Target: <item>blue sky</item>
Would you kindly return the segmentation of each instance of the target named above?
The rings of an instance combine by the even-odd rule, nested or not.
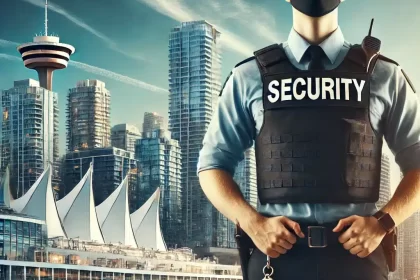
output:
[[[99,79],[105,82],[107,87],[111,92],[111,125],[126,122],[141,127],[144,111],[155,111],[167,117],[168,100],[166,91],[168,87],[168,41],[170,29],[178,25],[182,21],[205,19],[216,26],[222,33],[222,62],[223,80],[235,64],[252,55],[252,51],[272,43],[285,41],[292,26],[291,5],[282,0],[96,0],[50,0],[49,19],[49,31],[59,35],[62,42],[75,46],[77,52],[70,58],[75,62],[64,70],[56,71],[54,75],[53,90],[59,93],[60,113],[60,150],[62,154],[65,149],[65,111],[67,90],[83,79]],[[418,28],[420,24],[420,2],[413,0],[398,1],[394,0],[346,0],[339,8],[339,23],[347,40],[353,43],[359,43],[367,33],[371,17],[375,18],[373,34],[381,39],[383,54],[399,62],[410,76],[415,85],[420,89],[419,53],[420,35]],[[22,61],[12,58],[18,56],[15,43],[31,42],[34,35],[42,32],[44,23],[43,0],[0,0],[0,89],[12,88],[14,80],[37,78],[35,71],[24,68]]]

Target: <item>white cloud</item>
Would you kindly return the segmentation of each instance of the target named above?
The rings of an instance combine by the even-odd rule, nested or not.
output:
[[[120,82],[134,86],[151,91],[161,93],[169,93],[167,89],[152,85],[143,81],[136,79],[123,75],[101,68],[80,62],[72,60],[69,63],[69,65],[82,70],[112,79]]]
[[[19,44],[15,42],[7,40],[0,39],[0,47],[17,47]]]
[[[6,54],[0,53],[0,59],[4,59],[14,61],[21,61],[21,58],[20,58],[16,56]]]
[[[69,61],[69,66],[77,68],[84,71],[105,77],[120,82],[150,91],[160,93],[164,93],[168,94],[168,90],[157,86],[155,86],[137,79],[132,78],[112,71],[94,66],[80,62],[74,61]],[[22,58],[8,54],[0,53],[0,59],[4,59],[12,61],[17,61],[22,62]]]
[[[222,33],[221,38],[223,46],[231,49],[239,53],[249,56],[255,51],[254,42],[260,38],[266,41],[267,45],[281,41],[281,37],[276,31],[276,24],[275,17],[268,11],[257,5],[252,5],[243,0],[218,0],[204,1],[197,4],[197,1],[187,0],[136,0],[147,5],[162,14],[181,22],[204,19],[215,25],[218,30]],[[249,31],[251,36],[246,36],[254,39],[243,39],[226,28],[220,22],[229,19],[237,22],[244,28]]]
[[[173,19],[181,22],[206,19],[211,23],[217,22],[214,20],[210,16],[206,17],[198,14],[198,11],[195,11],[189,8],[180,0],[137,0],[138,2],[143,3],[154,9],[156,11]],[[250,56],[256,48],[251,44],[244,41],[226,29],[221,26],[216,26],[217,29],[222,33],[221,38],[221,42],[223,42],[223,47],[231,49],[237,52],[246,56]],[[213,10],[218,9],[218,5],[213,5]]]
[[[241,22],[243,26],[248,28],[256,35],[266,40],[270,43],[275,43],[281,41],[281,36],[275,31],[276,25],[275,17],[270,13],[266,10],[260,6],[255,5],[251,5],[243,0],[231,0],[233,4],[233,11],[237,11],[237,20]]]
[[[128,57],[140,60],[144,60],[144,58],[138,55],[134,55],[131,53],[123,51],[114,41],[102,33],[92,27],[86,23],[82,20],[71,14],[67,11],[61,7],[50,2],[48,4],[48,9],[61,15],[80,27],[89,32],[106,43],[109,48]],[[46,3],[42,0],[23,0],[26,2],[35,6],[44,8]]]

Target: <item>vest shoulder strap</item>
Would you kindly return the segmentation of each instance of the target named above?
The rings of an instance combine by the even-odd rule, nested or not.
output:
[[[233,67],[236,68],[241,65],[246,63],[247,62],[251,61],[251,60],[255,59],[255,56],[251,56],[253,57],[250,57],[240,62]]]
[[[398,66],[401,66],[396,61],[389,58],[381,54],[378,57],[378,59],[384,61],[394,64]],[[404,70],[400,67],[401,71],[407,82],[412,89],[415,94],[416,92],[415,88],[413,84]]]
[[[395,64],[395,65],[399,66],[399,65],[396,61],[389,58],[381,54],[378,56],[378,59],[391,63]]]
[[[257,63],[260,69],[261,74],[267,73],[268,72],[268,68],[279,63],[288,59],[283,48],[282,44],[273,44],[254,52],[254,55],[258,63]]]
[[[232,71],[231,71],[223,84],[219,93],[219,96],[221,96],[224,89],[226,85],[226,84],[231,76],[232,76]]]
[[[366,59],[366,55],[361,46],[362,45],[356,44],[351,46],[345,58],[351,61],[357,65],[357,66],[363,68],[361,69],[366,69],[368,60]]]

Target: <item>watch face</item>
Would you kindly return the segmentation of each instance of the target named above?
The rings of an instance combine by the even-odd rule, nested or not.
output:
[[[386,214],[382,216],[379,220],[380,224],[383,226],[385,230],[389,231],[393,229],[395,227],[395,223],[392,218],[387,212]]]

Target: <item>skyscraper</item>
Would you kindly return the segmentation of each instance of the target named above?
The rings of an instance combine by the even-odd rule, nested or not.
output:
[[[144,138],[137,141],[135,158],[139,161],[139,167],[141,171],[139,182],[139,195],[138,206],[143,205],[156,190],[159,186],[160,191],[160,218],[163,235],[166,242],[170,247],[179,246],[179,242],[182,238],[183,230],[182,231],[181,176],[181,152],[178,141],[170,138],[170,133],[161,129],[154,130],[150,138]]]
[[[420,212],[418,211],[415,213],[403,223],[403,230],[404,260],[404,279],[420,279]]]
[[[144,116],[143,125],[143,129],[142,133],[145,138],[151,137],[151,133],[157,129],[164,129],[164,118],[155,112],[145,112]],[[149,135],[146,134],[150,133],[149,134]]]
[[[256,171],[255,149],[252,147],[244,152],[244,160],[241,161],[235,171],[234,180],[238,185],[246,201],[250,202],[250,205],[257,209],[258,203],[258,199]],[[235,229],[235,224],[230,221],[225,217],[223,215],[219,215],[219,223],[220,223],[218,227],[220,230],[217,236],[217,247],[235,248],[237,247],[236,242],[234,237]],[[222,229],[226,226],[228,230],[224,231]]]
[[[141,134],[136,126],[128,124],[119,124],[114,126],[113,126],[111,130],[111,146],[125,150],[134,153],[135,151],[135,144],[137,140],[141,138]]]
[[[384,154],[382,154],[381,166],[380,187],[379,199],[377,203],[377,207],[380,209],[381,208],[390,200],[391,196],[391,180],[390,178],[391,174],[390,161],[388,156]]]
[[[69,152],[86,149],[108,147],[110,147],[110,135],[111,131],[110,124],[110,93],[105,87],[105,83],[98,80],[84,80],[78,82],[76,87],[69,90],[68,94],[67,113],[67,148]]]
[[[258,198],[256,170],[255,148],[252,147],[245,151],[244,156],[244,160],[241,161],[235,171],[234,179],[240,188],[242,193],[247,201],[255,208],[257,208],[258,202]]]
[[[93,165],[93,180],[92,180],[95,205],[102,203],[121,183],[127,174],[129,174],[128,178],[129,196],[129,206],[136,205],[135,197],[130,194],[136,192],[138,175],[137,162],[134,158],[134,154],[124,150],[112,147],[107,148],[99,148],[79,151],[67,153],[65,157],[64,164],[63,186],[61,189],[60,197],[63,197],[71,191],[83,177],[90,167],[91,162]],[[134,210],[137,208],[133,207],[130,209]]]
[[[403,280],[404,278],[404,258],[405,260],[404,253],[404,223],[398,227],[397,230],[397,250],[396,259],[396,271],[389,274],[389,280]]]
[[[206,246],[215,246],[215,237],[218,231],[214,209],[204,194],[200,186],[196,172],[199,152],[202,147],[202,141],[217,103],[218,94],[221,89],[220,73],[221,59],[219,41],[220,33],[212,25],[205,21],[183,22],[179,27],[171,29],[169,47],[169,129],[172,134],[172,138],[178,140],[181,148],[182,158],[182,169],[183,217],[185,228],[186,245],[191,246],[199,245]]]
[[[3,91],[0,97],[0,102],[3,116],[0,120],[1,140],[1,170],[4,171],[8,164],[10,167],[10,175],[12,192],[15,197],[22,195],[32,186],[50,162],[53,166],[53,186],[57,186],[58,182],[58,165],[59,158],[58,135],[58,101],[57,94],[53,92],[40,87],[38,81],[29,79],[14,82],[14,88]]]

